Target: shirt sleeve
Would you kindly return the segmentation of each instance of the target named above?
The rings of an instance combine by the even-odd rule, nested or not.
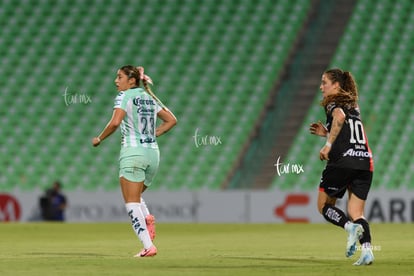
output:
[[[155,109],[156,113],[160,112],[163,108],[159,105],[157,101],[154,100],[155,104]]]
[[[117,96],[114,101],[114,109],[116,108],[120,108],[124,110],[125,110],[125,107],[122,106],[125,95],[125,93],[124,92],[120,92]]]
[[[326,113],[331,116],[332,115],[332,111],[337,107],[338,107],[335,102],[333,102],[329,103],[326,107]]]

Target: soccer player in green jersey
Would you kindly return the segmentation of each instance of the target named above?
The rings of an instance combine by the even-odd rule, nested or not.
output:
[[[152,242],[155,237],[154,217],[149,212],[141,196],[144,191],[150,186],[159,166],[159,151],[156,138],[169,130],[177,124],[176,116],[166,107],[161,102],[153,93],[149,87],[152,82],[150,78],[144,74],[144,68],[127,65],[120,68],[117,72],[115,83],[119,93],[115,99],[112,117],[100,135],[92,139],[93,146],[99,146],[101,142],[113,133],[120,125],[122,134],[120,156],[119,160],[120,166],[119,174],[120,184],[127,212],[131,220],[134,231],[145,247],[134,257],[149,257],[157,254],[157,249]],[[157,117],[163,122],[156,128]],[[139,87],[142,82],[143,88]]]

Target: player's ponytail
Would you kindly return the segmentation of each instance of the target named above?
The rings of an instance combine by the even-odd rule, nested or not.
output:
[[[343,74],[343,83],[341,87],[343,90],[349,93],[356,98],[354,99],[357,100],[358,100],[358,92],[356,83],[351,73],[347,71],[344,71]]]
[[[120,70],[121,70],[126,74],[128,78],[133,78],[135,79],[135,83],[139,88],[141,81],[144,87],[144,88],[147,92],[163,109],[167,109],[165,105],[160,101],[152,91],[149,85],[149,84],[153,84],[152,80],[149,76],[144,74],[144,68],[141,66],[136,67],[131,65],[126,65],[120,68]]]
[[[164,105],[152,91],[149,85],[149,84],[153,85],[152,79],[147,75],[144,74],[144,68],[141,66],[137,66],[136,69],[138,73],[139,79],[142,83],[145,89],[148,93],[162,108],[166,109],[165,105]]]

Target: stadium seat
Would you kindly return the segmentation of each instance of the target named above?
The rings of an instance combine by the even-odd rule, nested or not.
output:
[[[359,85],[360,101],[365,129],[369,138],[370,145],[374,153],[375,173],[373,188],[382,188],[393,189],[403,187],[414,188],[411,181],[413,177],[412,163],[413,145],[409,138],[412,131],[414,112],[412,108],[414,102],[410,85],[413,81],[414,69],[411,54],[413,47],[413,7],[409,1],[394,2],[395,1],[358,1],[356,7],[338,48],[332,64],[352,71]],[[320,162],[314,153],[318,152],[320,146],[315,138],[308,134],[307,125],[316,119],[318,110],[311,109],[286,159],[293,159],[300,160],[307,169],[303,175],[293,181],[286,180],[290,176],[282,177],[275,176],[272,186],[293,189],[310,189],[315,188],[309,183],[317,183],[320,176],[317,172],[322,172]],[[305,158],[306,154],[311,157]]]

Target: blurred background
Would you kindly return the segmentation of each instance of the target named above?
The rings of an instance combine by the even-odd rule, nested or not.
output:
[[[414,187],[414,118],[412,85],[414,74],[414,3],[410,0],[262,0],[258,1],[242,0],[139,0],[135,1],[101,0],[82,1],[52,0],[0,0],[0,107],[1,132],[0,139],[0,193],[30,195],[46,189],[57,179],[62,182],[65,193],[85,192],[90,194],[119,192],[118,175],[119,131],[97,148],[91,147],[91,138],[99,134],[111,116],[114,99],[117,93],[114,82],[117,69],[125,64],[142,65],[154,81],[153,91],[178,117],[178,126],[159,140],[162,164],[150,191],[170,193],[207,191],[212,192],[241,191],[315,192],[324,164],[318,160],[318,152],[324,141],[307,133],[310,122],[326,119],[319,103],[322,97],[319,88],[321,75],[327,68],[338,67],[352,72],[359,86],[361,111],[376,165],[373,190],[412,192]],[[304,170],[279,172],[276,165],[277,161]]]

